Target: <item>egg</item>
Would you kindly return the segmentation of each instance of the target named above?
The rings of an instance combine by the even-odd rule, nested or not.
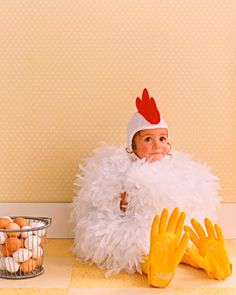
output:
[[[32,257],[36,259],[42,256],[43,256],[43,249],[40,247],[36,247],[32,249]]]
[[[26,232],[21,232],[21,237],[24,238],[28,238],[28,237],[33,235],[33,232],[31,231],[24,231]],[[23,230],[24,229],[31,229],[31,226],[25,225],[27,226],[23,226],[21,229]]]
[[[20,248],[24,248],[24,241],[26,241],[22,238],[20,238],[21,246]]]
[[[26,219],[22,217],[18,217],[16,218],[12,221],[20,226],[20,228],[21,228],[28,225],[29,224],[28,219]]]
[[[44,248],[45,240],[45,239],[42,235],[41,240],[41,241],[39,245],[40,247]]]
[[[9,219],[5,217],[0,217],[0,229],[6,229],[6,227],[7,227],[9,223],[11,223]]]
[[[38,267],[42,266],[43,262],[43,257],[41,256],[42,257],[37,257],[39,258],[35,259],[36,263],[36,267]]]
[[[29,260],[32,256],[32,252],[30,250],[23,248],[21,248],[19,249],[13,253],[13,257],[15,260],[15,261],[19,262],[23,262]]]
[[[4,232],[0,232],[0,244],[4,244],[7,238],[7,234]]]
[[[34,234],[40,237],[45,235],[46,231],[45,229],[41,229],[37,230],[34,230],[33,233]],[[39,221],[40,222],[35,222],[31,223],[31,227],[34,228],[42,227],[46,225],[44,223]]]
[[[21,272],[26,273],[32,272],[36,267],[37,265],[35,260],[34,259],[30,259],[26,261],[21,263],[20,266],[20,268]]]
[[[41,238],[40,238],[36,236],[28,236],[30,237],[26,238],[24,244],[25,248],[30,249],[28,250],[33,250],[31,249],[38,247],[41,242]]]
[[[10,237],[6,240],[6,244],[5,242],[7,248],[12,251],[14,252],[15,251],[21,247],[22,245],[22,244],[21,240],[16,237]]]
[[[19,269],[20,266],[19,263],[18,263],[11,257],[7,257],[6,256],[5,261],[6,270],[12,273],[16,273]]]
[[[11,223],[10,223],[6,226],[6,230],[18,230],[20,229],[19,225],[13,222]],[[18,232],[7,232],[7,235],[11,237],[17,237],[22,233]]]
[[[5,259],[6,258],[2,257],[0,259],[0,270],[5,270],[6,269],[5,264]]]
[[[7,248],[5,244],[1,246],[2,254],[4,257],[11,256],[12,256],[12,251]]]
[[[2,218],[6,218],[11,222],[13,222],[13,219],[11,217],[7,216],[2,216]]]

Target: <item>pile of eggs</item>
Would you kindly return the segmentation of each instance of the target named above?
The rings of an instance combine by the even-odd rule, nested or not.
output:
[[[15,273],[19,271],[23,273],[29,273],[35,270],[35,268],[42,266],[43,258],[43,253],[45,229],[38,229],[36,228],[44,226],[44,222],[32,220],[29,223],[29,219],[18,217],[12,220],[9,216],[0,217],[0,271],[7,271],[11,273]],[[18,230],[15,233],[14,230]]]

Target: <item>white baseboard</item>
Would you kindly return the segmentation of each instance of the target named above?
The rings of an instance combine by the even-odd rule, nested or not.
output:
[[[15,216],[19,215],[26,216],[30,216],[39,217],[43,216],[52,218],[52,224],[48,230],[48,238],[73,238],[72,230],[72,226],[69,222],[71,209],[71,203],[0,203],[0,216],[8,216],[6,215]],[[236,203],[222,203],[220,209],[218,213],[218,219],[217,223],[221,225],[225,238],[230,239],[236,239]]]

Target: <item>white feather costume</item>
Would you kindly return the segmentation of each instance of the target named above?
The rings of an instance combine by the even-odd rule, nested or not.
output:
[[[150,163],[138,158],[133,154],[128,154],[123,147],[118,148],[110,146],[105,146],[95,150],[95,155],[86,162],[77,176],[76,183],[80,189],[73,201],[73,211],[72,216],[75,227],[74,232],[75,236],[74,251],[81,262],[94,263],[100,267],[108,270],[106,276],[124,270],[131,273],[137,271],[141,273],[140,263],[144,254],[148,254],[150,242],[150,229],[155,214],[160,214],[163,208],[167,207],[171,212],[176,206],[186,213],[186,225],[192,217],[202,222],[205,216],[215,220],[215,213],[219,204],[218,187],[217,179],[206,165],[192,160],[190,155],[180,152],[174,152],[172,158],[166,157],[161,160]],[[128,209],[123,217],[120,210],[120,193],[127,192]]]

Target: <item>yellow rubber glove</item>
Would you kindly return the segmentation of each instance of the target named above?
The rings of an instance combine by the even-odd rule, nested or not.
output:
[[[148,264],[148,281],[150,285],[158,287],[164,287],[168,285],[172,279],[174,277],[177,265],[180,263],[189,240],[189,234],[185,233],[181,239],[181,235],[185,218],[185,213],[183,212],[180,213],[178,208],[174,209],[169,219],[168,226],[167,224],[168,214],[168,210],[165,208],[162,212],[161,217],[155,216],[152,226],[151,231],[150,251],[149,255]]]
[[[184,227],[185,231],[190,233],[190,238],[196,247],[195,249],[193,248],[187,249],[186,254],[187,258],[191,261],[198,267],[203,269],[213,278],[218,280],[222,280],[226,278],[231,275],[232,271],[232,265],[229,260],[225,246],[224,238],[220,226],[216,224],[213,226],[212,222],[206,217],[205,221],[206,233],[198,221],[194,219],[191,220],[191,223],[195,231],[195,232],[188,226]]]

